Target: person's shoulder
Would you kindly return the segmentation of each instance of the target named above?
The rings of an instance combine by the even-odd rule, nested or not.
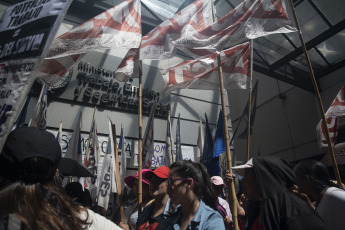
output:
[[[88,214],[88,220],[92,222],[88,229],[91,230],[106,230],[111,229],[116,230],[120,230],[121,228],[111,221],[104,217],[96,213],[89,209],[86,210],[88,211],[83,211],[82,214],[86,216]],[[87,212],[87,214],[85,213]]]
[[[202,200],[200,203],[200,207],[198,207],[202,209],[201,216],[202,214],[202,218],[208,217],[217,218],[221,218],[223,221],[223,219],[220,213],[204,203]]]
[[[345,201],[345,190],[335,187],[331,187],[326,190],[325,195],[330,198],[333,198],[343,200]]]

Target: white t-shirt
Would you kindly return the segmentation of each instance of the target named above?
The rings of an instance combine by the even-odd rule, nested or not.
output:
[[[227,216],[229,216],[232,220],[232,216],[229,205],[227,201],[220,197],[218,197],[218,201],[221,206],[222,204],[222,207],[226,210],[227,214]]]
[[[120,230],[123,228],[121,228],[111,221],[100,215],[96,213],[95,213],[91,210],[87,209],[89,215],[88,220],[88,221],[92,221],[92,224],[86,229],[91,230]],[[82,218],[86,218],[86,212],[82,212],[81,215]]]
[[[319,214],[326,224],[326,229],[329,230],[345,229],[345,190],[340,189],[335,187],[331,187],[326,190],[326,191],[319,204],[316,208],[316,210]]]

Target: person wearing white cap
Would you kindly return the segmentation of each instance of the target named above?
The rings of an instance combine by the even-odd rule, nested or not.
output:
[[[248,198],[249,207],[245,210],[246,220],[244,224],[244,229],[249,230],[255,225],[256,229],[273,230],[277,230],[281,229],[288,230],[302,230],[306,229],[321,230],[325,230],[325,225],[317,213],[304,201],[293,194],[288,190],[295,185],[295,176],[289,163],[282,159],[277,157],[267,156],[259,156],[253,158],[244,165],[233,167],[232,168],[236,173],[243,177],[242,182],[244,195]],[[233,177],[227,170],[226,175],[226,179],[232,179]]]

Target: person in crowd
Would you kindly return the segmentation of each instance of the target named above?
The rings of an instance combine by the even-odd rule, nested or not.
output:
[[[131,229],[136,229],[136,225],[138,217],[139,210],[138,203],[138,189],[139,175],[139,171],[137,171],[135,176],[129,176],[125,177],[124,181],[133,191],[136,196],[136,198],[133,202],[132,209],[129,213],[130,213],[130,216],[126,218]],[[149,169],[142,169],[142,200],[141,211],[146,205],[150,203],[152,199],[150,195],[149,188],[149,182],[146,178],[145,176],[147,172],[151,172],[151,170]]]
[[[167,203],[168,199],[167,188],[167,181],[170,169],[170,168],[165,166],[161,166],[151,172],[146,172],[145,178],[149,180],[149,186],[150,194],[154,201],[150,204],[144,208],[143,212],[139,215],[137,223],[137,229],[140,230],[148,229],[155,230],[160,223],[164,220],[163,212]]]
[[[243,165],[232,167],[233,170],[242,177],[242,186],[244,195],[248,199],[245,203],[247,207],[244,209],[238,205],[239,209],[239,213],[246,216],[246,221],[242,229],[248,230],[253,229],[276,230],[284,229],[285,230],[301,230],[308,229],[321,230],[325,229],[325,224],[316,212],[305,202],[293,194],[289,190],[295,183],[295,176],[290,164],[281,158],[269,156],[259,156],[251,159]],[[226,180],[231,180],[235,177],[226,170]]]
[[[164,222],[159,225],[157,229],[162,229],[166,230],[173,229],[197,229],[201,230],[214,229],[220,230],[225,229],[223,218],[217,210],[215,202],[216,198],[213,193],[210,180],[205,167],[198,163],[193,162],[189,160],[182,160],[173,163],[170,167],[169,177],[167,183],[168,187],[167,191],[170,199],[168,201],[163,214],[165,218]]]
[[[224,219],[224,223],[226,227],[226,229],[230,229],[232,225],[231,223],[232,221],[232,217],[230,209],[228,202],[221,197],[222,196],[223,196],[224,183],[223,179],[219,176],[214,176],[212,177],[211,178],[212,188],[214,193],[217,198],[217,205],[221,207],[225,210],[225,214],[223,211],[220,211],[220,213]]]
[[[83,192],[83,188],[82,185],[78,182],[70,182],[64,188],[67,194],[68,195],[78,204],[83,206],[84,207],[91,208],[92,204],[92,202],[90,203],[91,198],[90,194],[86,188],[85,188]]]
[[[294,167],[294,171],[296,176],[296,181],[297,189],[294,190],[295,193],[303,198],[313,207],[311,200],[315,202],[315,209],[319,214],[324,221],[328,230],[341,229],[345,228],[345,191],[339,186],[331,181],[327,168],[320,162],[313,160],[303,160]]]
[[[31,127],[23,127],[16,129],[10,133],[6,141],[0,156],[0,174],[6,179],[2,184],[0,188],[0,220],[5,226],[5,230],[17,225],[17,229],[60,230],[68,229],[73,230],[89,229],[94,230],[121,229],[120,227],[103,217],[75,203],[56,183],[58,165],[61,158],[61,148],[54,135],[46,131]],[[128,228],[125,224],[123,227]]]

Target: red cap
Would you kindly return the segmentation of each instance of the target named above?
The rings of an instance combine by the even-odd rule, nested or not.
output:
[[[153,171],[149,172],[146,174],[146,178],[148,178],[149,177],[151,173],[153,173],[160,178],[165,179],[167,179],[169,174],[170,168],[166,166],[162,166],[157,168]]]

